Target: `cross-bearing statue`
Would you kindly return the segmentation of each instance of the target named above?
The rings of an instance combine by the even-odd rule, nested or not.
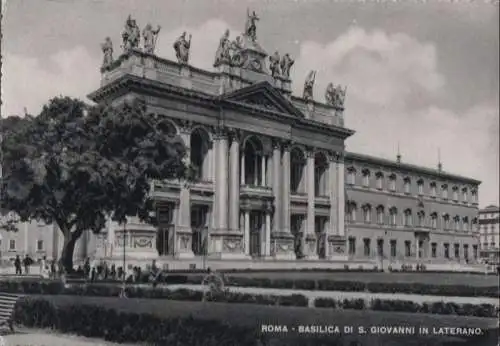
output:
[[[106,37],[104,43],[101,44],[101,48],[103,53],[103,62],[101,68],[105,69],[106,68],[113,62],[113,45],[111,40],[110,37]]]
[[[252,41],[256,41],[256,23],[259,19],[254,10],[250,15],[250,11],[247,7],[247,18],[245,26],[245,35],[251,39]]]
[[[313,100],[313,88],[315,80],[316,72],[317,71],[311,71],[308,75],[304,84],[303,97],[304,100]]]
[[[186,39],[187,32],[183,32],[181,36],[175,41],[173,46],[176,53],[176,57],[179,63],[184,64],[188,64],[189,57],[189,53],[191,42],[191,35],[189,35],[189,39]]]
[[[123,42],[122,46],[124,50],[124,54],[128,52],[132,49],[139,47],[140,39],[140,30],[135,20],[129,15],[126,21],[124,30],[122,33],[122,38]]]
[[[144,41],[144,52],[150,54],[154,54],[154,51],[156,47],[157,38],[159,33],[161,29],[162,28],[158,25],[156,30],[153,29],[151,24],[149,22],[144,29],[142,33]]]
[[[294,64],[294,59],[293,61],[288,53],[287,53],[282,57],[280,65],[282,76],[286,78],[290,78],[290,70],[293,64]]]
[[[229,63],[231,60],[230,51],[231,43],[229,39],[230,31],[226,30],[219,42],[219,45],[217,49],[214,63],[214,67],[218,66],[225,63]]]
[[[272,76],[274,77],[278,77],[280,74],[280,56],[278,51],[275,51],[275,53],[273,55],[269,56],[270,66],[269,66],[271,73]]]

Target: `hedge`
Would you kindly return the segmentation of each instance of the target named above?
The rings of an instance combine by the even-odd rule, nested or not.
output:
[[[458,304],[450,302],[418,303],[412,301],[398,300],[374,299],[367,303],[364,299],[340,300],[329,298],[319,298],[314,301],[314,306],[318,308],[349,309],[354,309],[359,310],[368,309],[376,311],[419,313],[426,313],[444,315],[473,316],[476,317],[493,318],[498,317],[498,308],[491,304],[482,304],[478,305],[470,304]]]
[[[317,298],[314,302],[314,307],[322,307],[361,310],[366,309],[384,311],[396,311],[413,313],[450,314],[463,316],[492,317],[498,316],[498,310],[494,305],[488,304],[475,305],[438,302],[434,303],[416,303],[411,301],[375,299],[370,301],[363,299],[348,299],[338,300],[331,298]],[[121,285],[98,284],[76,285],[65,286],[61,283],[52,281],[38,282],[30,282],[26,281],[16,282],[0,282],[0,291],[11,293],[40,294],[55,295],[93,296],[108,297],[118,297],[121,292]],[[280,296],[274,295],[239,293],[226,291],[222,294],[204,297],[208,301],[213,301],[231,303],[241,303],[276,306],[287,306],[308,307],[309,299],[303,295],[297,294]],[[181,301],[202,301],[204,292],[186,289],[171,290],[164,287],[150,287],[128,286],[126,290],[128,297],[133,298],[165,299]]]

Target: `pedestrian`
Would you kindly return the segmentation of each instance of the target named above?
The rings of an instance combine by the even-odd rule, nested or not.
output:
[[[29,255],[27,254],[24,259],[23,262],[25,269],[25,274],[28,275],[29,273],[30,266],[33,264],[33,261]]]
[[[90,271],[91,271],[90,258],[87,257],[85,261],[83,271],[84,269],[84,274],[85,280],[87,280],[89,279]]]
[[[14,263],[15,267],[15,271],[16,275],[22,275],[22,267],[21,260],[19,256],[20,255],[16,255],[16,257]]]
[[[42,277],[43,278],[47,278],[48,276],[48,267],[46,259],[46,255],[45,257],[44,255],[40,262],[40,274]]]

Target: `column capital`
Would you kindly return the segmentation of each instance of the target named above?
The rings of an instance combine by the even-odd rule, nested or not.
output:
[[[227,136],[232,140],[230,141],[241,143],[241,142],[243,138],[243,131],[239,129],[232,128],[228,128],[230,129],[227,129]]]
[[[334,151],[330,151],[328,154],[328,158],[330,162],[334,162],[343,163],[344,159],[344,153],[342,152]]]
[[[316,148],[314,147],[307,146],[305,149],[306,157],[309,158],[314,158],[316,153]]]
[[[192,121],[184,119],[180,119],[182,120],[178,120],[177,123],[179,127],[179,132],[182,134],[191,134],[193,126],[194,125]]]
[[[290,151],[292,144],[293,144],[291,140],[282,140],[281,144],[283,148],[283,150],[288,151]]]
[[[228,139],[229,132],[227,127],[223,126],[214,126],[212,130],[214,135],[214,139],[217,140]]]
[[[272,148],[275,149],[281,149],[282,145],[282,140],[278,138],[273,138],[271,139],[272,143]]]

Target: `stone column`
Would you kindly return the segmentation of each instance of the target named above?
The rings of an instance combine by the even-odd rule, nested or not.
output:
[[[267,159],[265,155],[263,155],[261,161],[261,176],[262,186],[266,186],[267,185],[266,178],[266,159]]]
[[[316,242],[317,241],[315,231],[315,161],[315,154],[314,149],[309,149],[307,152],[307,161],[306,165],[307,171],[306,170],[307,188],[308,203],[307,206],[307,223],[306,228],[304,235],[303,244],[305,248],[303,250],[305,255],[307,259],[317,259]]]
[[[240,183],[241,185],[245,185],[246,184],[245,179],[245,157],[244,150],[242,150],[241,153],[240,162],[241,160],[240,170],[241,168],[241,174]]]
[[[345,173],[344,160],[343,152],[338,154],[336,175],[337,177],[337,202],[338,200],[337,207],[337,235],[344,237],[345,235],[345,222],[344,217],[345,219],[345,186],[344,177]]]
[[[250,212],[249,210],[245,210],[244,215],[244,241],[245,255],[248,256],[250,255]]]
[[[275,232],[272,236],[271,241],[273,245],[273,254],[276,259],[280,259],[291,260],[296,258],[294,250],[294,241],[290,226],[290,143],[286,143],[283,147],[283,153],[281,162],[276,162],[275,158],[280,158],[279,146],[276,145],[273,153],[273,165],[274,169],[273,180],[273,190],[276,188],[275,196],[278,198],[275,201]]]
[[[230,158],[230,183],[229,190],[230,194],[229,199],[229,228],[235,232],[239,230],[240,197],[240,175],[239,168],[240,162],[239,158],[240,152],[240,142],[239,133],[235,132],[231,135]]]
[[[181,179],[180,182],[180,187],[178,213],[176,220],[174,243],[175,248],[174,252],[178,258],[190,258],[194,257],[192,250],[191,210],[190,199],[190,193],[189,186],[185,180]],[[186,147],[186,162],[191,163],[190,153],[191,129],[191,124],[188,122],[184,122],[180,130],[181,139],[182,139]]]
[[[269,257],[271,253],[270,254],[271,242],[271,215],[270,211],[266,211],[265,222],[265,251],[264,255],[265,257]]]
[[[338,201],[337,178],[337,162],[335,155],[331,154],[329,157],[329,166],[328,173],[329,171],[328,182],[328,188],[330,200],[331,208],[330,206],[329,227],[328,233],[331,235],[338,234],[338,227],[337,229],[338,221],[337,215],[338,211]]]
[[[281,169],[282,171],[282,228],[283,232],[290,233],[291,230],[290,225],[290,171],[291,167],[290,154],[290,144],[286,143],[283,148],[282,165]]]
[[[216,225],[217,231],[228,231],[228,137],[225,129],[219,128],[216,134],[216,141],[218,142],[217,149],[217,160],[216,183],[215,199],[217,206]]]
[[[275,209],[274,218],[274,225],[273,232],[280,232],[282,229],[282,205],[281,176],[281,145],[279,141],[273,141],[273,150],[272,163],[273,167],[272,180],[272,188],[274,199],[274,211]]]

